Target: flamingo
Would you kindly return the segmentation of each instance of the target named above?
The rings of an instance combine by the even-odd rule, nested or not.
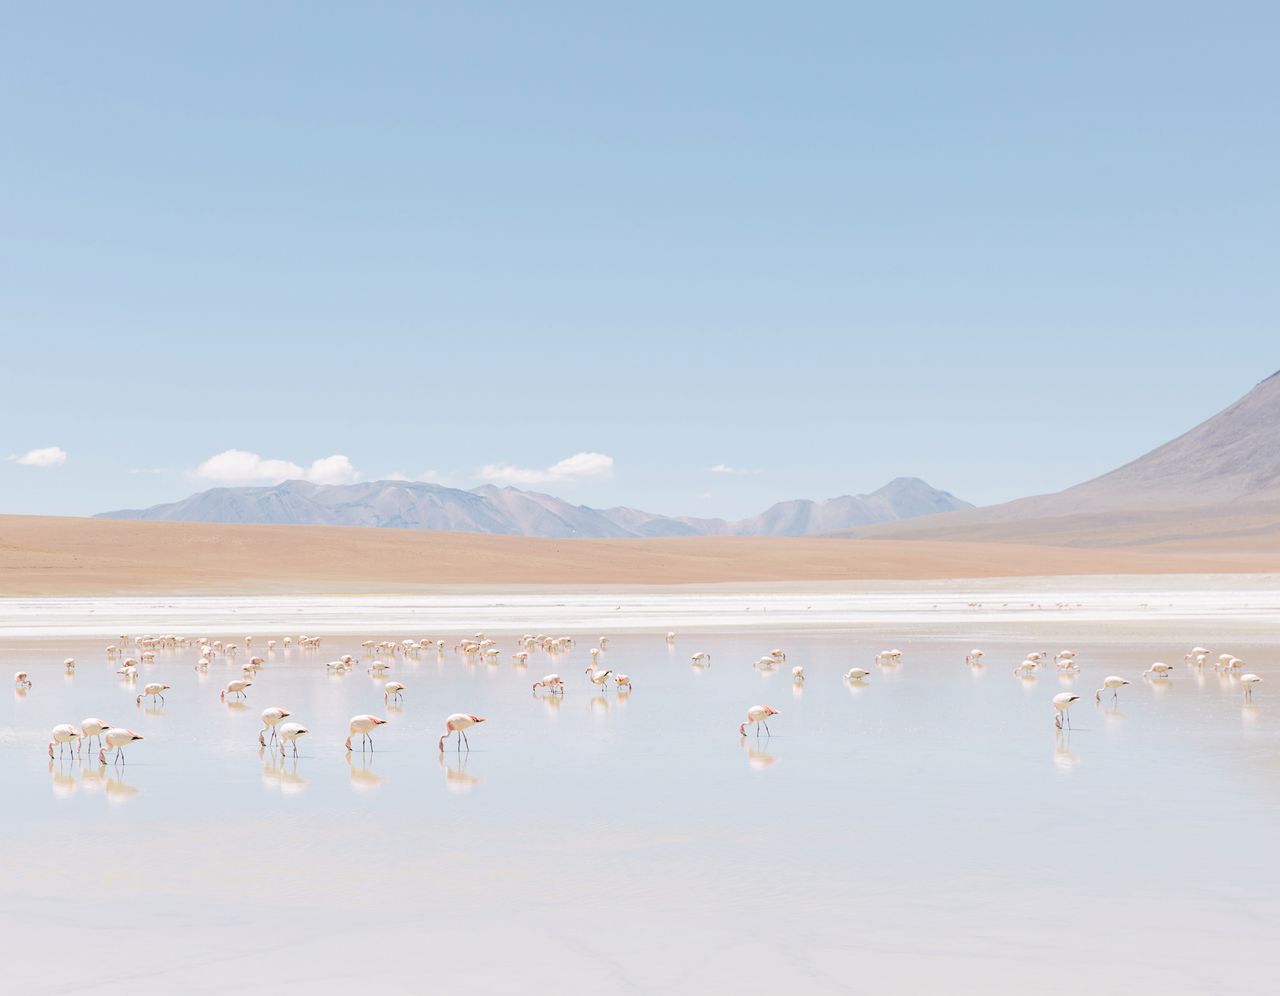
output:
[[[220,695],[220,700],[225,701],[226,695],[237,695],[241,697],[245,697],[245,690],[253,684],[252,680],[244,679],[233,679],[227,683],[225,688]]]
[[[1072,661],[1076,656],[1076,652],[1071,650],[1063,650],[1054,655],[1054,662],[1057,664],[1063,661]]]
[[[767,719],[771,716],[778,715],[779,711],[768,705],[756,705],[748,708],[746,720],[740,725],[739,730],[741,736],[746,736],[745,727],[748,723],[754,723],[756,727],[756,735],[760,736],[760,728],[762,724],[766,733],[771,736],[771,732],[767,724]]]
[[[1014,674],[1026,677],[1034,673],[1037,663],[1029,658],[1021,662],[1013,671]]]
[[[122,763],[124,762],[123,747],[131,742],[143,740],[143,736],[129,729],[118,727],[112,727],[103,734],[106,744],[106,749],[113,749],[117,752],[114,761]],[[99,755],[99,764],[106,764],[105,751],[100,748]]]
[[[399,701],[403,701],[403,692],[406,687],[404,684],[396,681],[386,682],[384,689],[384,704],[387,704],[393,698]]]
[[[711,654],[704,652],[696,652],[691,657],[692,663],[696,666],[705,666],[711,664]]]
[[[369,749],[373,750],[373,743],[370,734],[377,726],[386,724],[387,720],[368,714],[363,714],[353,717],[350,721],[349,728],[350,734],[345,743],[346,751],[352,751],[351,737],[357,734],[362,736],[362,751],[367,740]]]
[[[845,681],[862,681],[868,677],[871,672],[865,669],[858,667],[852,667],[844,676]]]
[[[563,694],[565,685],[563,680],[560,675],[554,673],[546,675],[539,680],[533,683],[532,688],[534,692],[543,687],[550,689],[551,692]]]
[[[52,729],[51,740],[48,745],[48,752],[51,760],[54,756],[53,748],[55,743],[59,746],[58,756],[62,757],[64,747],[71,745],[71,752],[74,756],[81,741],[81,731],[72,724],[59,724]]]
[[[158,697],[162,705],[166,701],[163,693],[171,688],[169,684],[155,683],[149,683],[145,685],[142,693],[136,697],[136,704],[139,705],[144,697],[150,697],[154,704],[154,699]]]
[[[796,665],[792,670],[793,682],[802,683],[805,679],[805,675],[803,666]]]
[[[985,655],[983,650],[974,648],[966,656],[966,664],[971,665],[979,664]]]
[[[1244,697],[1245,701],[1251,701],[1253,693],[1254,686],[1263,680],[1260,676],[1254,673],[1250,673],[1242,676],[1240,680],[1244,688]]]
[[[102,738],[102,734],[112,726],[110,724],[97,718],[87,718],[82,721],[80,728],[83,738],[86,741],[91,738],[97,737],[100,750],[103,745]]]
[[[1144,677],[1153,673],[1156,677],[1164,678],[1168,678],[1173,669],[1173,665],[1161,662],[1155,662],[1148,669],[1143,672]]]
[[[285,752],[284,742],[292,743],[294,756],[298,756],[297,745],[298,739],[309,732],[308,728],[296,722],[282,724],[278,729],[279,743],[282,756]]]
[[[289,711],[280,707],[269,707],[262,712],[261,717],[264,726],[259,735],[259,742],[261,746],[265,746],[264,734],[270,729],[271,740],[275,740],[277,736],[277,727],[283,720],[291,715]]]
[[[624,674],[616,674],[614,677],[615,686],[619,689],[624,686],[630,691],[632,688],[632,684],[628,675]]]
[[[1118,688],[1131,684],[1129,681],[1119,676],[1112,675],[1106,677],[1103,683],[1103,687],[1098,689],[1095,694],[1095,703],[1099,703],[1104,691],[1111,690],[1113,701],[1118,700]]]
[[[1074,702],[1078,701],[1081,696],[1068,692],[1064,692],[1054,696],[1052,703],[1056,711],[1055,720],[1055,725],[1058,729],[1062,729],[1065,721],[1066,726],[1070,728],[1069,711]]]
[[[593,663],[586,669],[585,673],[589,676],[591,681],[595,686],[600,687],[606,685],[609,677],[612,673],[611,669],[606,669],[602,671],[598,670]]]
[[[27,672],[21,671],[15,674],[14,679],[15,685],[22,688],[29,689],[33,686]]]
[[[438,743],[438,751],[443,752],[445,739],[452,733],[456,733],[458,738],[458,751],[465,744],[469,752],[469,744],[464,731],[472,726],[485,722],[485,718],[476,715],[459,713],[450,715],[446,720],[446,728]]]

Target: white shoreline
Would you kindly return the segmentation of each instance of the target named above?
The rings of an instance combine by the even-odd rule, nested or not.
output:
[[[1250,623],[1264,627],[1280,621],[1280,575],[1229,575],[1081,576],[945,580],[671,586],[478,586],[442,588],[435,593],[324,595],[176,595],[32,598],[0,596],[0,639],[44,639],[149,633],[258,635],[343,634],[438,636],[474,631],[571,633],[718,630],[824,631],[948,627],[968,630],[1030,624],[1070,628],[1083,623]]]

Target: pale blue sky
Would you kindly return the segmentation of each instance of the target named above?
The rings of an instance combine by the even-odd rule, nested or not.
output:
[[[0,22],[0,332],[3,336],[0,511],[80,514],[174,499],[204,487],[194,468],[231,447],[299,465],[341,453],[365,479],[401,472],[473,487],[487,464],[544,469],[579,452],[611,456],[612,476],[559,474],[539,487],[591,505],[626,503],[658,512],[744,516],[778,499],[870,491],[896,475],[915,475],[979,503],[1059,488],[1111,468],[1212,414],[1279,367],[1276,173],[1280,150],[1276,7],[1233,3],[741,4],[129,4],[5,5]],[[4,458],[55,445],[68,454],[61,466],[31,467]]]

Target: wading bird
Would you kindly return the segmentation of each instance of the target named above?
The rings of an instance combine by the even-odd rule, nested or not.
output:
[[[144,740],[143,736],[129,729],[117,727],[112,727],[105,732],[103,736],[106,743],[106,749],[113,749],[117,752],[113,761],[124,763],[123,747],[135,741]],[[99,750],[99,764],[107,764],[104,750]]]
[[[264,725],[259,737],[260,745],[265,746],[264,734],[270,731],[270,738],[273,742],[277,736],[277,727],[283,720],[291,715],[289,711],[280,707],[270,707],[262,711],[261,718]]]
[[[768,705],[756,705],[748,708],[746,720],[740,725],[739,730],[741,736],[746,736],[746,725],[753,722],[756,726],[756,735],[759,736],[761,725],[767,734],[772,736],[766,720],[771,716],[779,715],[779,711]]]
[[[144,686],[143,692],[136,697],[136,704],[139,705],[144,697],[150,697],[153,702],[158,697],[162,705],[165,701],[164,692],[170,690],[171,686],[167,684],[157,683],[149,683]]]
[[[64,749],[69,749],[71,754],[75,754],[81,740],[81,731],[72,724],[58,724],[51,732],[51,740],[48,745],[49,758],[54,758],[54,743],[58,745],[58,756],[62,757]]]
[[[1103,683],[1103,687],[1098,689],[1095,694],[1095,703],[1099,703],[1104,691],[1111,690],[1113,701],[1118,701],[1118,688],[1131,684],[1129,681],[1119,676],[1112,675],[1106,677]]]
[[[362,751],[367,741],[369,751],[373,749],[373,743],[370,733],[378,726],[386,724],[387,720],[368,714],[363,714],[353,717],[350,721],[349,728],[350,734],[345,743],[346,751],[352,751],[351,738],[357,734],[361,735]]]
[[[1070,729],[1069,711],[1072,706],[1081,696],[1068,692],[1056,694],[1052,701],[1053,706],[1056,711],[1055,720],[1055,725],[1058,729],[1062,729],[1065,723],[1066,727]]]
[[[456,734],[458,739],[458,751],[462,749],[464,744],[469,752],[469,742],[464,731],[472,726],[485,722],[485,718],[476,715],[459,713],[450,715],[446,720],[446,728],[438,742],[438,751],[443,752],[444,748],[444,741],[452,734]]]

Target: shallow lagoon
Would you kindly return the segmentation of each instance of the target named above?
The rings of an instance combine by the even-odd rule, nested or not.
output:
[[[0,903],[12,992],[247,992],[298,986],[314,991],[436,991],[447,984],[482,992],[735,992],[1271,991],[1280,960],[1269,940],[1280,915],[1280,870],[1273,855],[1280,811],[1280,671],[1274,667],[1276,593],[1258,582],[1187,590],[1154,583],[883,586],[856,592],[474,595],[462,600],[64,600],[0,605],[0,652],[8,671],[29,670],[36,686],[10,699],[0,726],[6,883]],[[240,707],[219,702],[218,691],[240,668],[220,661],[200,675],[193,650],[162,651],[135,688],[120,682],[103,654],[104,635],[127,631],[256,639],[327,633],[321,651],[276,650]],[[93,714],[144,733],[122,768],[46,757],[48,728]],[[371,638],[445,638],[450,650],[397,660],[386,677],[328,674],[323,663]],[[256,747],[259,712],[283,704],[312,729],[296,761]],[[1265,680],[1248,706],[1236,678],[1180,666],[1193,642],[1242,656]],[[1076,649],[1083,674],[1020,680],[1010,672],[1027,650]],[[603,665],[631,674],[635,692],[594,694],[582,672],[596,635],[612,637]],[[577,631],[578,647],[553,661],[537,651],[523,670],[511,659],[515,634]],[[434,750],[444,714],[482,713],[469,755]],[[348,717],[369,710],[389,717],[372,753],[343,754]],[[483,627],[504,649],[497,665],[467,664],[451,647]],[[746,707],[760,701],[780,709],[771,737],[737,736]],[[1071,733],[1055,733],[1049,699],[1066,688],[1080,693]],[[1132,678],[1117,707],[1095,708],[1091,694],[1111,672]],[[530,682],[552,670],[569,682],[563,701],[532,695]],[[147,679],[173,684],[163,709],[133,704]],[[1137,673],[1158,658],[1179,663],[1171,681],[1142,681]],[[408,685],[402,710],[383,709],[381,684],[392,678]],[[752,663],[775,646],[788,651],[786,666],[764,673]],[[902,666],[875,667],[876,650],[901,647]],[[840,678],[854,664],[874,672],[861,688]],[[964,665],[970,647],[986,649],[985,668]],[[690,666],[695,650],[712,653],[710,668]],[[65,656],[80,661],[73,678],[62,674]]]

